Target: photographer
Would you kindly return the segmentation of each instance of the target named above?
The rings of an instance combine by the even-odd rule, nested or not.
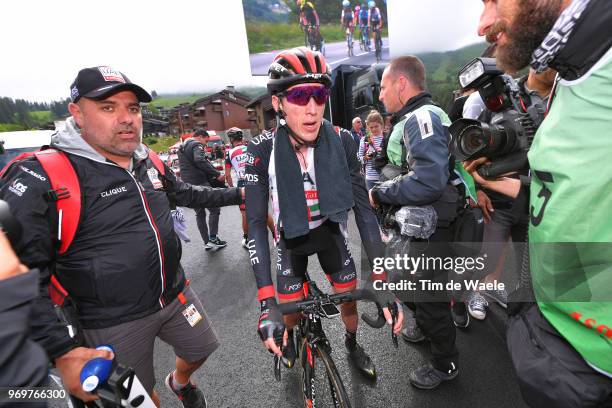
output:
[[[445,257],[451,254],[449,242],[451,238],[449,226],[456,216],[458,191],[450,182],[448,141],[449,137],[447,126],[451,123],[445,112],[433,104],[431,96],[425,89],[425,69],[418,57],[406,56],[393,59],[382,74],[380,99],[386,110],[401,120],[395,124],[390,136],[387,151],[390,163],[385,167],[404,175],[378,185],[370,190],[370,200],[373,206],[387,208],[410,206],[434,208],[437,218],[437,224],[429,237],[410,239],[410,257]],[[444,382],[454,379],[458,374],[458,354],[455,344],[456,333],[451,314],[448,295],[445,290],[419,291],[415,298],[411,296],[407,305],[416,312],[416,326],[412,327],[408,341],[421,342],[428,338],[431,344],[432,362],[416,369],[409,376],[410,383],[417,388],[432,389]],[[443,284],[447,281],[447,270],[423,269],[415,271],[419,278]]]
[[[485,179],[475,171],[483,164],[490,165],[489,159],[483,157],[465,162],[466,170],[470,171],[478,186],[477,200],[485,218],[485,223],[482,253],[488,256],[488,265],[495,266],[493,271],[487,269],[477,277],[486,283],[500,281],[503,272],[509,245],[507,245],[510,238],[515,245],[516,265],[520,268],[522,261],[524,246],[518,244],[526,241],[528,218],[526,198],[522,196],[516,201],[521,184],[517,173],[502,179]],[[515,82],[518,88],[518,106],[521,111],[531,110],[534,114],[534,123],[540,123],[543,118],[546,104],[554,83],[555,71],[548,68],[543,74],[538,74],[531,70],[528,75]],[[505,289],[501,290],[473,291],[466,295],[469,313],[476,319],[483,320],[486,316],[488,303],[484,296],[495,301],[502,307],[507,308],[508,295]],[[483,128],[490,125],[494,117],[499,114],[488,109],[478,91],[469,96],[463,108],[464,118],[470,119],[468,112],[479,112],[473,108],[483,106],[478,116]],[[498,126],[505,132],[512,132],[511,126],[497,120]],[[517,164],[517,170],[521,170],[528,181],[526,169],[519,169]],[[518,133],[526,133],[525,129],[518,129]]]
[[[366,187],[369,191],[379,180],[380,176],[380,172],[373,167],[372,163],[378,153],[381,149],[381,144],[383,140],[383,134],[382,132],[384,124],[382,116],[378,111],[372,110],[368,115],[366,119],[366,126],[369,132],[360,140],[358,153],[358,157],[364,167]]]
[[[591,0],[524,2],[513,0],[498,0],[496,28],[498,62],[505,71],[514,72],[528,65],[538,72],[551,68],[557,70],[560,78],[552,94],[546,118],[538,130],[528,154],[531,177],[529,214],[530,268],[537,305],[522,309],[510,319],[507,337],[509,350],[517,372],[524,400],[532,406],[579,407],[611,406],[612,402],[612,328],[609,289],[612,285],[612,229],[609,224],[612,201],[609,191],[612,164],[609,159],[612,141],[607,135],[612,125],[612,37],[610,31],[612,12],[606,0]],[[497,186],[511,184],[502,180]]]

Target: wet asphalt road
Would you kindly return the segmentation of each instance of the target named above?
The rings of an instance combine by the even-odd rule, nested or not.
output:
[[[191,242],[183,245],[183,266],[195,292],[200,296],[222,345],[217,350],[194,376],[196,383],[204,390],[210,407],[300,407],[299,369],[296,365],[292,370],[283,369],[281,383],[274,379],[272,357],[262,346],[256,332],[259,307],[256,298],[256,287],[247,252],[239,245],[242,237],[240,214],[237,206],[221,209],[220,236],[229,243],[226,248],[217,252],[206,252],[197,230],[193,210],[185,209]],[[333,349],[332,354],[354,407],[436,407],[472,408],[477,407],[524,407],[506,348],[503,331],[504,321],[503,310],[492,304],[486,321],[472,321],[469,328],[458,333],[459,365],[460,374],[455,380],[442,384],[437,390],[423,391],[413,388],[408,381],[408,372],[428,360],[428,344],[409,345],[400,339],[399,350],[393,347],[388,329],[376,330],[360,325],[358,339],[372,358],[378,370],[378,379],[375,384],[364,380],[348,364],[343,343],[343,326],[340,319],[324,321],[324,327]],[[163,385],[164,376],[174,367],[174,354],[169,346],[158,340],[155,351],[156,387],[164,407],[180,406],[179,402]],[[351,218],[350,229],[351,251],[356,260],[360,259],[359,236]],[[318,281],[324,279],[316,257],[311,257],[311,276]],[[372,310],[369,306],[361,305],[359,311]],[[329,287],[321,281],[320,288]]]

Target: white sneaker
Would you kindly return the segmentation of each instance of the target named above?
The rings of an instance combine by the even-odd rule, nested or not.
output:
[[[478,320],[484,320],[486,317],[486,315],[488,304],[487,300],[478,292],[472,292],[468,298],[468,311],[472,317]]]
[[[206,251],[208,251],[214,248],[213,247],[210,243],[211,242],[207,243],[206,243],[204,248],[205,248]]]
[[[243,238],[241,242],[242,247],[245,247],[243,248],[248,249],[248,242],[247,238]]]

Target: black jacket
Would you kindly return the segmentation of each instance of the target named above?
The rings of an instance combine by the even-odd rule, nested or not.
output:
[[[48,285],[52,271],[76,303],[78,319],[84,328],[105,328],[146,316],[159,310],[173,300],[185,285],[185,276],[180,264],[181,248],[179,239],[174,231],[167,191],[173,190],[177,205],[193,207],[215,207],[239,204],[241,200],[239,189],[215,189],[190,185],[177,180],[167,166],[164,186],[154,187],[152,180],[159,175],[148,157],[148,151],[142,146],[134,155],[132,172],[104,159],[80,138],[70,118],[66,126],[73,129],[54,136],[53,146],[66,151],[80,182],[82,206],[79,226],[71,246],[66,253],[58,256],[58,216],[55,204],[44,198],[51,185],[39,162],[34,157],[12,167],[4,184],[0,188],[0,197],[8,202],[16,219],[23,225],[23,240],[15,248],[23,264],[41,269],[41,297],[35,302],[32,325],[33,335],[44,347],[51,359],[63,354],[75,345],[58,322],[48,295]],[[10,188],[20,182],[21,189]]]
[[[5,280],[0,281],[0,387],[18,386],[23,387],[29,386],[31,387],[42,386],[46,383],[48,360],[40,346],[29,339],[29,331],[28,322],[31,310],[31,303],[38,295],[38,272],[33,270],[28,272]]]
[[[217,179],[221,173],[217,170],[213,166],[206,156],[204,145],[196,140],[189,139],[182,144],[177,153],[181,172],[181,178],[186,182],[195,185],[200,185],[220,187],[224,184],[220,182]]]

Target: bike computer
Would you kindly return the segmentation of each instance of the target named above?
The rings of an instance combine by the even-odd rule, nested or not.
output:
[[[335,317],[339,315],[340,313],[339,309],[337,307],[334,303],[322,303],[321,305],[321,309],[326,317],[329,318]]]

